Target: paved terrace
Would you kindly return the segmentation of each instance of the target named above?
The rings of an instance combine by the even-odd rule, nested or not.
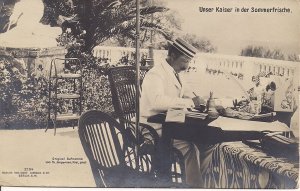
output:
[[[7,186],[50,186],[54,187],[58,186],[75,187],[95,187],[90,165],[81,145],[77,129],[69,128],[58,128],[56,136],[52,135],[54,130],[50,129],[45,133],[43,129],[33,130],[0,130],[0,146],[1,150],[0,159],[1,168],[0,173],[0,185]],[[41,174],[37,174],[36,177],[26,177],[27,175],[19,178],[20,174],[14,174],[25,172],[27,169],[27,174],[34,173],[43,173]],[[52,158],[63,158],[60,163],[55,159]],[[68,162],[70,163],[61,164],[64,162]],[[42,174],[45,173],[49,172],[49,174]]]

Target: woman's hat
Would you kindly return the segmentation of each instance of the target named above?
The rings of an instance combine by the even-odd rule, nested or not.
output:
[[[190,58],[193,58],[195,55],[197,51],[197,49],[193,46],[188,43],[182,39],[180,38],[178,38],[173,41],[168,41],[170,45],[172,45],[174,47],[183,54]]]

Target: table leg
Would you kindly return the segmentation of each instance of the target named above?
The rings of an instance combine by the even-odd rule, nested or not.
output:
[[[159,142],[158,153],[158,160],[159,158],[158,167],[158,177],[163,184],[167,185],[171,184],[172,181],[171,176],[171,167],[172,163],[171,160],[172,144],[172,140],[168,133],[166,128],[162,128],[162,136]]]

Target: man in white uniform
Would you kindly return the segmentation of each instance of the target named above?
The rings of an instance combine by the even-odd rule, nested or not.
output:
[[[197,50],[192,46],[183,40],[179,38],[174,41],[169,43],[168,57],[160,63],[156,63],[154,67],[146,74],[142,86],[142,90],[140,103],[141,117],[140,121],[147,124],[147,118],[161,112],[166,111],[170,108],[189,108],[197,106],[204,103],[204,100],[198,97],[194,97],[192,92],[187,89],[184,79],[180,78],[178,74],[188,68],[189,63],[196,53]],[[185,141],[178,140],[174,140],[173,146],[180,150],[184,156],[186,173],[186,180],[187,184],[193,187],[197,187],[201,186],[200,163],[198,148],[193,144]],[[150,123],[151,126],[155,128],[161,137],[161,124]]]

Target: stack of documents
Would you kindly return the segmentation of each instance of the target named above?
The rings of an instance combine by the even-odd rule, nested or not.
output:
[[[194,112],[186,111],[185,114],[186,117],[193,118],[202,119],[202,120],[206,119],[206,118],[208,114],[206,113]]]

